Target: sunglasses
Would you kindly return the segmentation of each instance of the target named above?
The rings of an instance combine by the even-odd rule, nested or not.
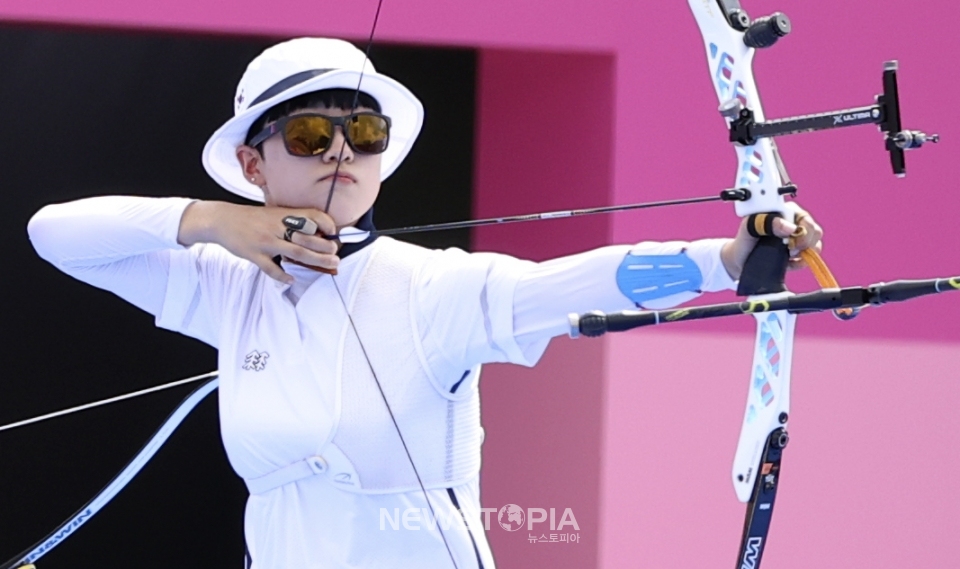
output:
[[[340,126],[351,149],[360,154],[380,154],[387,149],[391,122],[389,117],[373,112],[358,112],[343,116],[330,116],[313,113],[309,113],[287,116],[267,126],[259,133],[250,139],[249,146],[257,146],[275,134],[282,133],[286,150],[291,156],[302,157],[316,156],[328,151],[332,144],[336,127]]]

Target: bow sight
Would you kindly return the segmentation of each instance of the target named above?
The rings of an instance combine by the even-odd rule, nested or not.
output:
[[[719,108],[721,115],[730,120],[730,141],[745,146],[754,145],[758,139],[806,132],[875,123],[885,135],[885,145],[890,154],[891,164],[894,172],[899,178],[906,174],[904,151],[920,147],[927,142],[937,143],[940,135],[929,135],[919,130],[902,130],[897,81],[898,62],[894,60],[885,62],[882,80],[884,94],[875,96],[876,104],[854,108],[759,122],[755,120],[754,113],[739,96],[722,103]],[[725,19],[733,29],[743,32],[743,43],[752,48],[769,48],[791,31],[791,24],[786,15],[780,12],[752,21],[737,0],[716,0],[725,15]],[[795,193],[796,188],[789,184],[783,189],[783,193]]]

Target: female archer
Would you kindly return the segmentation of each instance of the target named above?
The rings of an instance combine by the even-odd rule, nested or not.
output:
[[[30,220],[29,235],[39,254],[69,275],[114,293],[155,316],[157,325],[198,339],[219,349],[221,433],[230,464],[251,490],[244,515],[248,560],[255,569],[325,567],[495,567],[480,516],[479,477],[482,439],[478,386],[481,364],[495,361],[534,366],[552,338],[567,332],[567,313],[676,305],[705,292],[732,288],[755,241],[742,226],[736,238],[610,246],[538,264],[498,254],[426,249],[377,235],[371,213],[382,182],[400,165],[417,138],[423,120],[423,106],[405,86],[376,71],[360,50],[338,39],[300,38],[270,47],[250,63],[237,88],[234,116],[212,135],[203,152],[205,170],[228,191],[265,203],[262,207],[178,198],[99,197],[45,207]],[[773,228],[781,238],[797,233],[793,253],[820,246],[821,230],[808,214],[796,224],[777,218]],[[428,510],[435,523],[408,524],[403,514]]]

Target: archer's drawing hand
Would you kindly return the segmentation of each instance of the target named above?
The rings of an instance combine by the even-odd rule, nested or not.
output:
[[[235,255],[253,262],[270,277],[287,284],[293,283],[293,277],[272,261],[277,255],[304,265],[333,270],[338,266],[340,260],[336,255],[339,246],[336,241],[326,239],[321,236],[337,234],[333,218],[318,209],[250,206],[211,201],[196,201],[189,205],[182,216],[177,241],[187,247],[197,243],[217,243]],[[282,219],[288,216],[304,217],[315,221],[319,233],[312,235],[292,231],[290,242],[284,239],[285,227]]]
[[[823,230],[816,222],[811,215],[793,202],[788,203],[795,214],[794,222],[781,218],[776,218],[773,222],[774,234],[785,239],[789,239],[790,251],[790,259],[788,268],[792,270],[805,267],[806,263],[800,256],[801,251],[812,249],[819,253],[822,249]],[[725,268],[733,279],[739,279],[744,263],[758,240],[751,236],[747,228],[747,217],[741,223],[736,237],[725,245],[720,254]]]

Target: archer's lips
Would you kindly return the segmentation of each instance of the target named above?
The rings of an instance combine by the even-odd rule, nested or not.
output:
[[[356,183],[357,180],[351,175],[347,173],[343,172],[339,172],[335,174],[332,173],[322,177],[319,181],[325,181],[332,180],[338,183],[346,183],[351,182]]]

